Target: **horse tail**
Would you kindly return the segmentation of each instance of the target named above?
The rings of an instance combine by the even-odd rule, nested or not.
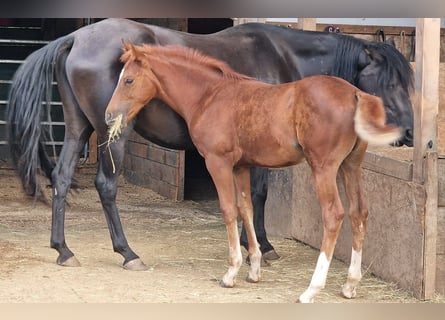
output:
[[[355,129],[356,132],[361,139],[366,141],[371,144],[380,145],[388,145],[400,139],[401,135],[401,128],[391,125],[386,125],[386,118],[384,106],[380,98],[363,92],[356,92],[357,106],[354,117]]]
[[[8,123],[8,141],[11,158],[21,180],[22,186],[26,194],[35,197],[42,196],[38,181],[38,174],[42,174],[51,180],[51,174],[55,166],[54,162],[48,155],[45,148],[44,140],[46,132],[41,123],[43,112],[43,101],[49,106],[52,95],[52,88],[56,63],[60,54],[71,48],[74,41],[74,35],[69,35],[57,39],[29,55],[15,73],[10,87],[6,112],[6,116]]]

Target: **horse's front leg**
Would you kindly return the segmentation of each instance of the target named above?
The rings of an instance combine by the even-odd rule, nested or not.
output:
[[[305,303],[312,302],[317,293],[325,287],[326,280],[338,236],[344,217],[344,210],[338,192],[336,181],[337,170],[331,167],[312,167],[312,172],[314,177],[315,187],[320,203],[322,211],[323,225],[323,238],[319,256],[316,265],[310,284],[304,293],[300,295],[299,302]]]
[[[118,178],[121,171],[124,153],[124,146],[127,139],[124,135],[119,140],[109,145],[104,145],[100,147],[98,172],[95,181],[95,185],[98,192],[105,215],[112,241],[114,251],[120,254],[124,257],[123,267],[127,269],[138,271],[143,270],[147,270],[146,266],[135,252],[129,246],[124,233],[116,203]],[[106,141],[104,138],[98,140]]]
[[[221,287],[233,287],[236,281],[236,277],[242,264],[242,257],[241,248],[239,240],[238,226],[237,221],[238,211],[236,204],[235,184],[233,174],[233,167],[229,164],[229,162],[216,156],[210,155],[205,158],[207,168],[214,182],[218,196],[223,219],[226,225],[229,247],[229,268],[220,282]]]

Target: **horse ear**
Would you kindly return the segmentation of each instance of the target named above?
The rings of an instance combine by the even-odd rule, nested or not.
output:
[[[121,40],[124,50],[124,51],[128,51],[129,48],[128,47],[129,42],[126,42],[124,38],[121,39]]]
[[[140,60],[139,58],[141,55],[140,51],[131,41],[127,42],[126,43],[124,39],[122,39],[122,41],[124,48],[125,52],[131,51],[131,56],[134,57],[134,60]]]

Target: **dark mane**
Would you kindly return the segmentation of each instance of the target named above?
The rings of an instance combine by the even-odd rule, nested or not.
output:
[[[156,58],[160,55],[163,56],[163,61],[165,56],[176,60],[180,59],[183,62],[187,62],[197,66],[201,66],[208,69],[218,72],[222,77],[237,80],[253,80],[253,78],[235,71],[226,63],[206,55],[195,49],[179,46],[157,46],[144,44],[144,45],[135,47],[145,56],[150,59]],[[122,56],[122,61],[125,62],[131,59],[137,59],[131,53],[130,51],[126,51]]]
[[[339,34],[331,36],[338,36],[338,44],[335,50],[334,65],[331,75],[339,77],[344,79],[351,83],[356,84],[357,80],[357,67],[360,53],[365,49],[365,44],[363,40],[358,39],[351,36],[347,36]]]
[[[360,53],[367,49],[375,58],[379,59],[382,72],[379,72],[378,85],[384,87],[395,73],[406,91],[412,91],[414,84],[413,71],[407,59],[393,46],[387,43],[379,42],[370,42],[349,36],[338,34],[339,39],[334,60],[334,66],[331,75],[340,77],[354,84],[357,84],[357,66]]]

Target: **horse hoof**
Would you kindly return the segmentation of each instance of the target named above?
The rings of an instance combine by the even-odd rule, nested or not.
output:
[[[356,289],[355,288],[351,290],[349,288],[349,290],[345,288],[342,289],[342,294],[344,298],[351,299],[355,298],[357,295]]]
[[[79,267],[81,266],[80,263],[75,256],[71,256],[71,257],[64,261],[65,262],[60,262],[59,258],[57,261],[57,262],[59,265],[67,267]]]
[[[272,250],[266,252],[262,254],[262,258],[267,261],[272,260],[276,260],[280,259],[280,257],[273,248]]]
[[[219,283],[220,287],[225,288],[232,288],[234,287],[234,283],[232,284],[226,284],[222,279]]]
[[[301,297],[297,299],[296,302],[297,303],[305,304],[310,303],[314,303],[314,299],[313,298],[308,300],[302,299]]]
[[[251,283],[255,283],[259,282],[259,278],[255,279],[257,280],[253,279],[249,274],[246,278],[246,282]]]
[[[123,268],[127,270],[136,271],[144,271],[148,270],[148,267],[143,263],[141,259],[137,258],[137,259],[132,260],[123,265]]]
[[[262,257],[261,260],[261,267],[267,267],[271,265],[269,262]],[[251,265],[250,260],[250,259],[248,256],[246,259],[246,263],[247,265]]]

